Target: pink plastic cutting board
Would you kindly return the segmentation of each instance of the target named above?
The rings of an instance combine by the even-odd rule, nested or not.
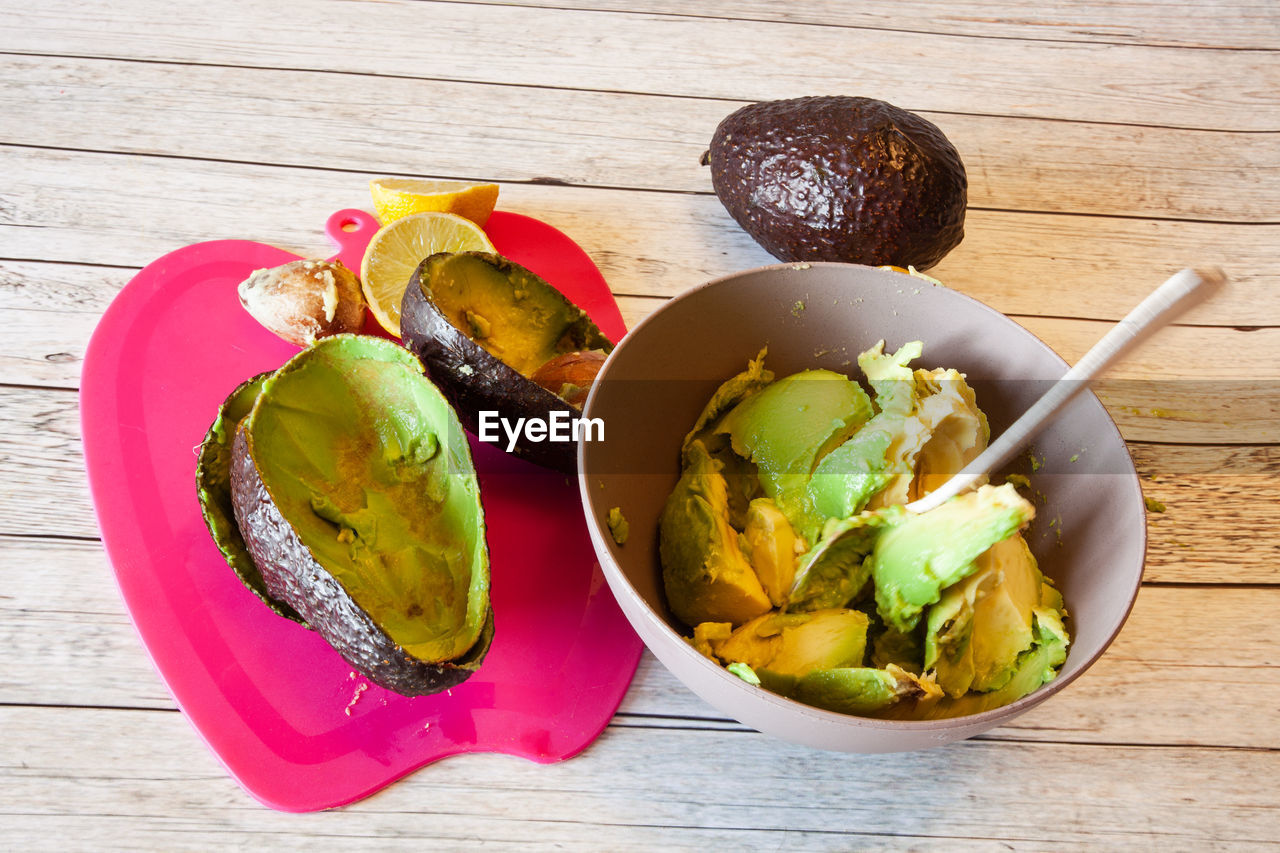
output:
[[[88,348],[82,377],[81,420],[90,487],[107,553],[140,637],[180,707],[232,775],[258,800],[280,810],[305,811],[347,804],[434,760],[456,753],[493,750],[547,763],[575,755],[601,732],[618,706],[635,671],[642,645],[613,600],[590,544],[575,483],[472,440],[488,527],[496,635],[479,673],[445,695],[406,698],[370,684],[312,632],[270,612],[235,578],[211,540],[200,513],[193,481],[197,449],[222,400],[242,379],[277,367],[297,351],[259,326],[239,305],[235,286],[253,270],[294,260],[292,253],[255,242],[227,240],[197,244],[168,254],[146,267],[117,296],[98,325]],[[626,332],[616,302],[590,258],[560,231],[529,217],[495,211],[486,228],[499,252],[539,273],[587,311],[614,341]],[[345,210],[330,216],[326,228],[345,264],[356,271],[377,223],[363,211]]]

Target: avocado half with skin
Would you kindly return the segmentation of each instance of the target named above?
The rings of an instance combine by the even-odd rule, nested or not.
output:
[[[530,270],[490,252],[438,253],[422,261],[411,278],[402,303],[401,328],[404,344],[420,357],[430,377],[456,409],[467,430],[479,433],[479,412],[492,411],[513,426],[520,418],[547,421],[558,411],[571,420],[579,417],[581,400],[613,344],[580,308]],[[576,444],[571,441],[532,441],[522,432],[513,453],[539,465],[570,473],[576,469]],[[500,431],[504,448],[508,437]]]
[[[253,407],[237,426],[231,448],[230,483],[235,522],[270,597],[291,607],[355,669],[375,683],[406,696],[436,693],[462,683],[478,668],[493,638],[493,617],[489,597],[489,561],[478,481],[462,427],[446,400],[423,375],[419,360],[392,342],[365,336],[339,335],[316,342],[263,381]]]
[[[200,447],[196,474],[197,492],[203,517],[214,541],[228,564],[247,588],[277,614],[308,627],[304,619],[289,604],[272,596],[261,573],[249,552],[235,519],[231,488],[231,470],[232,446],[238,425],[251,411],[265,381],[272,374],[268,372],[257,375],[237,386],[222,404]]]

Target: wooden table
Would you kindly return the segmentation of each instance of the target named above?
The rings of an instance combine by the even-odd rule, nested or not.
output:
[[[1119,848],[1196,850],[1273,845],[1280,834],[1280,427],[1280,7],[1271,0],[1028,3],[703,0],[448,2],[302,0],[190,4],[153,0],[2,2],[0,39],[0,577],[1,847],[207,849],[218,847],[581,849]],[[1227,292],[1165,332],[1117,371],[1120,378],[1186,380],[1119,384],[1103,395],[1132,449],[1148,495],[1168,508],[1150,515],[1146,583],[1122,635],[1092,671],[1044,706],[981,738],[913,755],[860,757],[786,746],[729,721],[685,690],[648,653],[614,722],[580,757],[549,767],[495,754],[446,759],[345,810],[306,815],[271,813],[238,789],[177,711],[131,628],[102,549],[83,474],[76,394],[85,344],[102,310],[143,264],[184,244],[222,237],[252,238],[306,254],[325,253],[324,216],[339,207],[368,207],[367,178],[395,174],[500,181],[501,208],[536,215],[574,236],[600,265],[632,324],[672,295],[713,277],[773,260],[729,220],[698,161],[719,119],[748,101],[830,92],[877,96],[926,115],[950,136],[966,161],[971,187],[966,239],[933,274],[1015,318],[1072,361],[1149,289],[1182,265],[1220,263],[1233,278]],[[1225,379],[1244,379],[1240,398],[1212,392]]]

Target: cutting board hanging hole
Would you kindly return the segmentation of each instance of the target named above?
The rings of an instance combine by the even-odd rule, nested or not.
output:
[[[365,250],[370,240],[379,227],[375,218],[367,212],[356,209],[343,209],[331,214],[326,221],[325,231],[332,242],[338,247],[339,251],[331,260],[339,260],[350,269],[359,271]]]

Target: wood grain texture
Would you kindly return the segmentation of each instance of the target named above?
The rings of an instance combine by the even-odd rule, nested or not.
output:
[[[1280,605],[1280,367],[1280,10],[1272,0],[1065,0],[1061,3],[795,0],[564,0],[218,0],[205,4],[0,1],[0,329],[0,642],[8,651],[0,671],[1,838],[14,849],[163,849],[882,850],[1273,849],[1280,834],[1280,668],[1272,616]],[[602,269],[631,325],[680,292],[726,273],[774,262],[723,211],[698,160],[718,120],[747,101],[835,92],[876,96],[927,115],[956,142],[968,167],[971,194],[965,241],[931,273],[1012,317],[1072,361],[1166,276],[1186,265],[1219,264],[1232,278],[1226,291],[1163,333],[1099,390],[1129,441],[1145,495],[1165,508],[1149,512],[1146,579],[1126,628],[1091,671],[1043,706],[973,741],[906,756],[846,756],[790,747],[750,731],[696,698],[647,653],[620,711],[600,739],[574,760],[546,767],[494,754],[446,759],[345,810],[305,816],[271,813],[239,790],[176,710],[127,618],[98,536],[82,466],[76,390],[86,342],[101,313],[137,270],[175,248],[217,238],[255,239],[313,257],[332,253],[322,227],[332,210],[369,207],[366,180],[381,173],[501,181],[500,208],[543,218],[578,241]]]
[[[1084,676],[1053,699],[985,737],[1002,740],[1252,747],[1274,747],[1272,732],[1280,721],[1280,663],[1274,659],[1269,638],[1269,617],[1280,604],[1280,589],[1233,589],[1145,587],[1126,626],[1109,651]],[[0,705],[40,705],[174,710],[174,702],[156,675],[122,607],[105,552],[95,542],[45,542],[23,537],[0,536],[0,558],[11,564],[46,566],[46,570],[15,577],[0,602],[0,645],[10,650],[10,661],[0,682]],[[647,652],[613,728],[744,729],[690,693]],[[1247,672],[1248,691],[1223,692],[1222,679]],[[1230,660],[1222,659],[1222,648],[1232,649]]]
[[[82,536],[97,537],[97,532],[83,464],[77,395],[72,391],[43,391],[0,385],[0,417],[6,424],[5,434],[0,437],[0,532],[41,535]]]
[[[1165,504],[1166,511],[1149,515],[1150,533],[1147,580],[1211,583],[1280,583],[1280,530],[1274,523],[1274,508],[1280,498],[1280,456],[1274,447],[1183,447],[1158,444],[1131,445],[1146,495]],[[0,530],[0,534],[34,534],[48,536],[97,537],[97,532],[84,474],[76,394],[70,391],[0,386]],[[1250,530],[1247,548],[1241,547],[1241,530]]]
[[[1229,328],[1178,326],[1165,329],[1140,350],[1112,369],[1095,389],[1128,440],[1228,444],[1260,444],[1280,442],[1280,370],[1272,354],[1280,351],[1280,327],[1247,332]],[[0,300],[0,324],[13,332],[0,340],[0,382],[77,389],[85,350],[100,314],[70,305],[66,309],[7,307],[21,298]],[[1028,317],[1015,318],[1071,363],[1106,333],[1111,324],[1080,320]],[[27,263],[0,263],[0,281],[15,283],[17,289],[42,292],[41,301],[51,301],[58,292],[73,300],[94,289],[80,277],[92,268],[67,265],[45,265],[63,277],[81,280],[45,287],[45,279]],[[619,296],[625,319],[630,327],[661,304],[661,300]],[[97,284],[100,297],[120,276],[120,270],[113,270]],[[902,310],[909,310],[914,291],[902,291]],[[1237,354],[1228,360],[1194,355],[1221,352]],[[839,344],[815,341],[815,347]],[[927,348],[921,364],[930,364]]]
[[[1138,378],[1102,386],[1101,395],[1132,442],[1179,434],[1238,447],[1184,447],[1137,443],[1133,451],[1148,494],[1168,506],[1167,513],[1153,515],[1151,565],[1166,567],[1182,580],[1184,566],[1194,575],[1221,562],[1242,562],[1248,581],[1277,580],[1277,538],[1270,535],[1269,509],[1277,493],[1280,469],[1273,447],[1238,446],[1250,432],[1266,436],[1276,431],[1274,380],[1222,386],[1202,379],[1167,381]],[[7,484],[8,500],[0,500],[0,532],[17,533],[29,529],[56,535],[94,535],[84,481],[76,394],[64,389],[75,389],[87,333],[98,315],[88,312],[29,311],[0,307],[0,321],[19,330],[0,345],[0,380],[40,384],[50,388],[0,388],[0,475]],[[1254,394],[1216,408],[1205,407],[1218,387],[1254,389]],[[1244,554],[1231,534],[1239,522],[1263,531]],[[632,324],[655,301],[621,298],[625,318]],[[1227,528],[1196,523],[1205,513],[1233,520]],[[1230,330],[1179,327],[1166,332],[1231,334]],[[32,490],[44,512],[32,513],[20,495]],[[1234,413],[1240,420],[1211,423],[1204,418]],[[1054,321],[1053,326],[1089,327],[1084,321]],[[82,296],[93,288],[67,286],[65,293]],[[85,271],[74,267],[50,265],[67,274]],[[1071,343],[1066,336],[1049,343]]]
[[[24,26],[7,28],[0,37],[0,51],[334,71],[396,77],[434,77],[452,80],[755,101],[822,92],[848,92],[881,98],[910,109],[1231,130],[1280,131],[1280,66],[1273,51],[1214,49],[1174,51],[1162,47],[998,39],[799,24],[780,27],[765,22],[563,9],[424,2],[330,3],[300,0],[276,9],[238,2],[180,9],[159,0],[143,0],[111,9],[64,0],[24,11]],[[263,38],[263,32],[283,34],[303,30],[306,38]],[[358,11],[361,27],[352,28],[350,15]]]
[[[197,241],[226,238],[253,239],[312,256],[332,253],[322,226],[329,214],[342,207],[369,208],[366,173],[0,146],[0,171],[13,177],[0,188],[0,257],[139,268],[166,253]],[[1227,224],[974,211],[967,216],[965,241],[930,274],[1007,314],[1118,320],[1161,281],[1184,265],[1223,266],[1232,279],[1216,298],[1182,317],[1180,323],[1280,327],[1280,271],[1275,262],[1280,225]],[[507,183],[501,186],[499,208],[533,215],[565,231],[591,255],[617,294],[667,297],[730,272],[777,262],[740,229],[713,196]],[[12,278],[0,278],[0,304],[22,308],[24,288]],[[52,273],[55,281],[77,272]]]
[[[61,355],[73,349],[82,352],[89,329],[136,270],[107,268],[81,264],[59,264],[0,260],[0,323],[13,332],[0,346],[0,365],[6,355],[21,361],[45,360],[52,365],[69,365],[71,360]],[[1280,389],[1280,367],[1271,356],[1280,350],[1280,326],[1245,330],[1227,327],[1176,326],[1167,327],[1110,371],[1100,387],[1114,395],[1152,386],[1156,392],[1179,393],[1175,383],[1184,381],[1195,386],[1187,393],[1211,397],[1209,383],[1234,381],[1246,376],[1264,392]],[[1080,319],[1013,315],[1015,319],[1072,364],[1111,328],[1113,323]],[[666,302],[663,298],[617,295],[629,328]],[[902,311],[909,311],[914,300],[930,287],[927,283],[905,279],[893,297]],[[73,384],[78,369],[70,366],[51,374],[55,385]],[[22,366],[9,373],[0,368],[0,381],[22,382]],[[1212,358],[1212,353],[1232,353],[1232,358]],[[927,341],[922,363],[929,362]],[[1244,392],[1228,384],[1228,390]]]
[[[1258,783],[1280,772],[1280,755],[1274,751],[994,743],[978,740],[909,755],[847,756],[782,745],[751,732],[610,729],[579,758],[545,766],[499,755],[466,755],[440,762],[347,809],[303,816],[269,813],[251,807],[177,714],[117,710],[0,708],[0,726],[27,734],[5,754],[6,839],[39,845],[53,831],[64,844],[104,843],[132,847],[280,845],[346,850],[409,844],[454,848],[484,837],[502,848],[596,850],[606,838],[610,850],[745,848],[848,849],[851,844],[906,849],[957,837],[1029,850],[1086,844],[1138,849],[1156,839],[1169,849],[1211,849],[1218,845],[1267,844],[1276,825],[1277,788]],[[106,726],[115,734],[86,751],[81,738]],[[799,779],[814,779],[802,798],[779,797]],[[1141,817],[1121,803],[1142,802]],[[743,772],[725,773],[726,760]],[[189,830],[205,826],[202,838]]]
[[[530,99],[524,89],[509,86],[391,78],[379,81],[376,121],[370,122],[370,80],[343,74],[94,60],[7,57],[0,71],[0,107],[9,117],[7,142],[70,148],[85,146],[84,124],[95,127],[92,149],[295,166],[331,163],[374,173],[403,170],[410,163],[433,174],[515,181],[551,179],[577,185],[710,193],[710,170],[698,164],[718,122],[741,104],[715,99],[558,90]],[[967,167],[971,208],[1176,219],[1280,223],[1280,134],[1189,130],[1001,117],[926,113],[955,144]]]
[[[935,0],[908,0],[887,5],[872,3],[848,3],[841,0],[789,0],[785,4],[767,0],[701,0],[696,7],[698,16],[786,23],[797,23],[995,38],[1220,48],[1275,49],[1280,40],[1280,27],[1269,4],[1260,0],[1208,3],[1185,2],[1165,3],[1142,0],[1062,0],[1046,6],[1013,0],[994,2],[939,2]],[[577,0],[557,4],[561,8],[624,11],[686,15],[692,11],[684,0],[639,3],[633,0]],[[488,0],[505,5],[542,6],[545,0]],[[1206,26],[1205,15],[1212,15],[1212,26]],[[448,0],[470,4],[475,0]]]

